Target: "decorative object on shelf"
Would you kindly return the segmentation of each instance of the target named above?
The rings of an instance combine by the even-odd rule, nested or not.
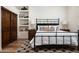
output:
[[[20,9],[22,10],[28,10],[28,8],[24,7],[22,8]]]
[[[29,16],[24,16],[24,18],[29,18]]]
[[[26,26],[20,26],[19,29],[19,31],[27,31],[28,29],[28,27]]]
[[[19,17],[22,18],[29,18],[28,13],[29,12],[20,12]]]
[[[20,19],[20,25],[28,25],[28,19]]]

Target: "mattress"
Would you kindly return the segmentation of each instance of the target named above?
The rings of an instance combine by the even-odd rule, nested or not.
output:
[[[36,35],[34,36],[36,36],[35,39],[35,45],[38,46],[45,45],[49,45],[49,41],[51,45],[52,44],[56,44],[61,45],[63,44],[63,36],[65,36],[64,39],[64,44],[66,45],[70,45],[71,41],[70,43],[70,39],[72,39],[72,45],[74,46],[78,46],[78,42],[77,44],[78,40],[77,42],[78,38],[77,36],[78,34],[77,33],[73,33],[61,31],[57,31],[57,33],[55,32],[46,32],[42,31],[44,32],[40,31],[37,31]],[[34,48],[34,37],[30,42],[31,47]],[[50,40],[48,36],[52,36],[50,38]],[[41,41],[41,37],[42,35],[42,39]],[[56,37],[55,36],[57,35],[57,37]],[[71,38],[69,37],[72,36]],[[56,38],[57,38],[57,42],[56,39]],[[60,32],[61,32],[61,33],[60,34]]]

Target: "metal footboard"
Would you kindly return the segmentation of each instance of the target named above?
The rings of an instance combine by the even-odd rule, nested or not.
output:
[[[36,35],[34,38],[34,51],[36,48],[36,37],[41,37],[41,45],[43,45],[43,37],[48,37],[48,43],[49,47],[51,45],[50,43],[50,39],[51,37],[55,37],[56,41],[55,44],[51,44],[54,45],[60,45],[57,43],[58,37],[62,37],[63,38],[62,41],[63,39],[63,44],[61,45],[66,45],[65,42],[65,38],[68,37],[70,38],[70,44],[67,45],[73,46],[72,45],[72,37],[77,37],[78,39],[78,36],[76,35],[59,35],[61,36],[57,35],[53,36],[54,35],[48,36]],[[73,32],[76,33],[78,32]],[[77,41],[78,42],[79,44],[79,41]],[[62,33],[61,31],[60,33]],[[56,33],[57,33],[57,32],[56,31]]]

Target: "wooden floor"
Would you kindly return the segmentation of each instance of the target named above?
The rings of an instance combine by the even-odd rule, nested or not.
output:
[[[31,48],[29,44],[29,40],[23,39],[20,40],[20,39],[17,40],[7,46],[1,51],[0,52],[5,53],[37,53],[34,51],[35,50]],[[44,48],[40,49],[39,47],[38,53],[79,53],[79,51],[77,51],[75,47],[73,48],[75,48],[72,52],[70,48],[65,49],[63,48],[57,48],[59,49],[55,48],[49,49]]]
[[[2,53],[16,53],[17,50],[20,46],[21,48],[21,45],[22,41],[26,41],[23,39],[19,39],[15,41],[10,44],[4,48],[3,47],[2,51],[0,51]]]

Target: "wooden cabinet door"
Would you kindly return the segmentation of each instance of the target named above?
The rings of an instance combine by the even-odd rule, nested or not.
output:
[[[10,12],[4,8],[2,6],[1,10],[2,14],[1,12],[2,18],[2,47],[6,47],[4,46],[8,45],[10,37]]]
[[[17,40],[17,15],[13,13],[11,13],[11,37],[10,42],[12,42],[16,40]]]
[[[8,10],[3,7],[1,7],[1,12],[2,16],[1,14],[2,18],[2,48],[3,48],[9,44],[10,43],[16,40],[17,40],[17,15],[12,12]]]

